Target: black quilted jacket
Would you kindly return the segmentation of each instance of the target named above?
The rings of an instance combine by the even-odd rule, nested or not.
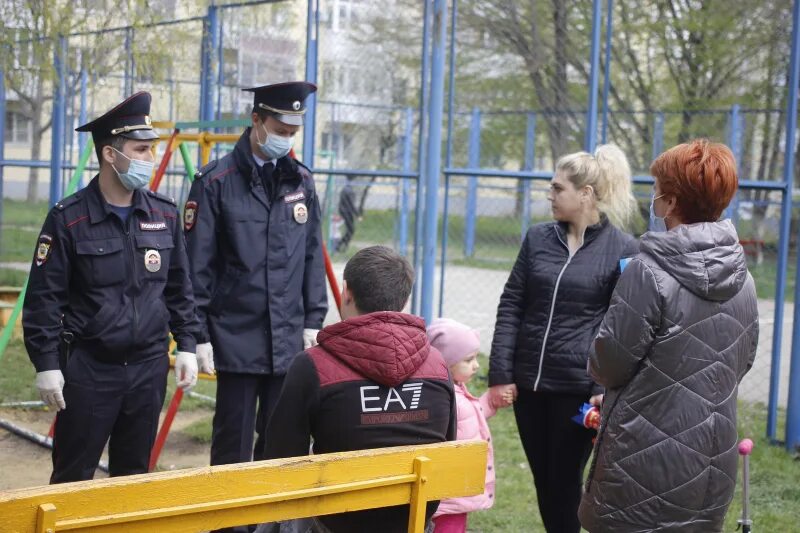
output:
[[[590,373],[607,388],[602,410],[602,425],[596,442],[595,457],[579,513],[582,525],[591,533],[656,531],[661,532],[701,533],[722,531],[724,516],[734,494],[737,466],[737,433],[736,408],[738,384],[753,363],[758,341],[758,312],[755,288],[733,225],[728,221],[680,226],[668,232],[644,234],[641,243],[642,253],[626,267],[601,326],[590,361]]]
[[[489,379],[491,385],[515,383],[518,387],[530,390],[577,394],[602,392],[589,377],[586,370],[590,346],[606,311],[615,285],[620,273],[620,259],[634,256],[638,251],[637,240],[612,225],[604,216],[600,223],[586,228],[583,245],[570,257],[567,245],[566,225],[554,222],[538,224],[529,229],[500,300],[491,351]]]

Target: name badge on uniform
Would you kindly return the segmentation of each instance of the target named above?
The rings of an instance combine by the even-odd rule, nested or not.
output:
[[[283,198],[286,203],[290,203],[305,199],[305,195],[303,191],[299,191],[299,192],[287,195]]]
[[[168,229],[165,221],[159,222],[140,222],[140,229],[143,231],[158,231]]]
[[[293,208],[293,216],[295,221],[300,224],[305,224],[308,219],[308,209],[304,203],[296,203]]]
[[[161,267],[161,258],[160,253],[156,250],[146,250],[144,256],[144,261],[146,270],[152,273],[158,272]]]

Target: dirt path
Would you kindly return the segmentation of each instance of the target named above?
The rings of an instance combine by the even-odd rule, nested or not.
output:
[[[5,430],[0,428],[0,490],[5,490],[44,485],[48,483],[52,467],[50,450],[44,448]],[[211,411],[203,410],[195,411],[179,412],[175,420],[159,461],[159,467],[163,469],[176,469],[208,465],[209,457],[209,445],[197,442],[180,431],[197,420],[212,417]],[[41,434],[47,434],[54,414],[40,410],[18,409],[0,409],[0,417]],[[95,477],[100,478],[108,476],[98,469]],[[105,452],[102,460],[107,461],[107,456]]]

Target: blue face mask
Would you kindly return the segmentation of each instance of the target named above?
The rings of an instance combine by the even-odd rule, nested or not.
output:
[[[667,229],[665,221],[665,217],[660,217],[656,216],[654,209],[654,201],[664,196],[663,194],[656,197],[654,194],[651,200],[650,209],[650,214],[649,231],[656,232],[666,232]]]
[[[290,151],[293,145],[293,137],[287,137],[270,134],[262,123],[259,128],[259,129],[263,128],[266,135],[266,140],[262,143],[258,134],[258,129],[256,132],[256,137],[258,145],[262,153],[266,156],[267,160],[279,159],[287,155]]]
[[[140,160],[130,158],[118,150],[114,149],[119,154],[129,160],[129,166],[126,172],[121,173],[112,165],[122,184],[127,190],[132,191],[143,188],[148,185],[154,169],[154,162]]]

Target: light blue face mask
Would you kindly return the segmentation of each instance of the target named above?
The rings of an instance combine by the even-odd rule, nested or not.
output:
[[[123,185],[127,190],[132,191],[143,188],[148,185],[154,169],[154,162],[133,159],[116,149],[112,147],[119,154],[129,160],[129,166],[126,172],[121,173],[112,165],[120,180]]]
[[[259,129],[263,128],[266,135],[266,139],[264,143],[262,143],[258,134],[258,129],[256,132],[256,137],[258,145],[262,153],[266,156],[267,160],[279,159],[287,155],[290,151],[293,145],[294,137],[285,137],[269,133],[266,129],[262,122]]]
[[[650,209],[650,214],[649,231],[656,232],[666,232],[667,229],[665,221],[665,217],[660,217],[656,216],[654,209],[654,201],[664,196],[663,194],[656,197],[654,193],[651,200]]]

